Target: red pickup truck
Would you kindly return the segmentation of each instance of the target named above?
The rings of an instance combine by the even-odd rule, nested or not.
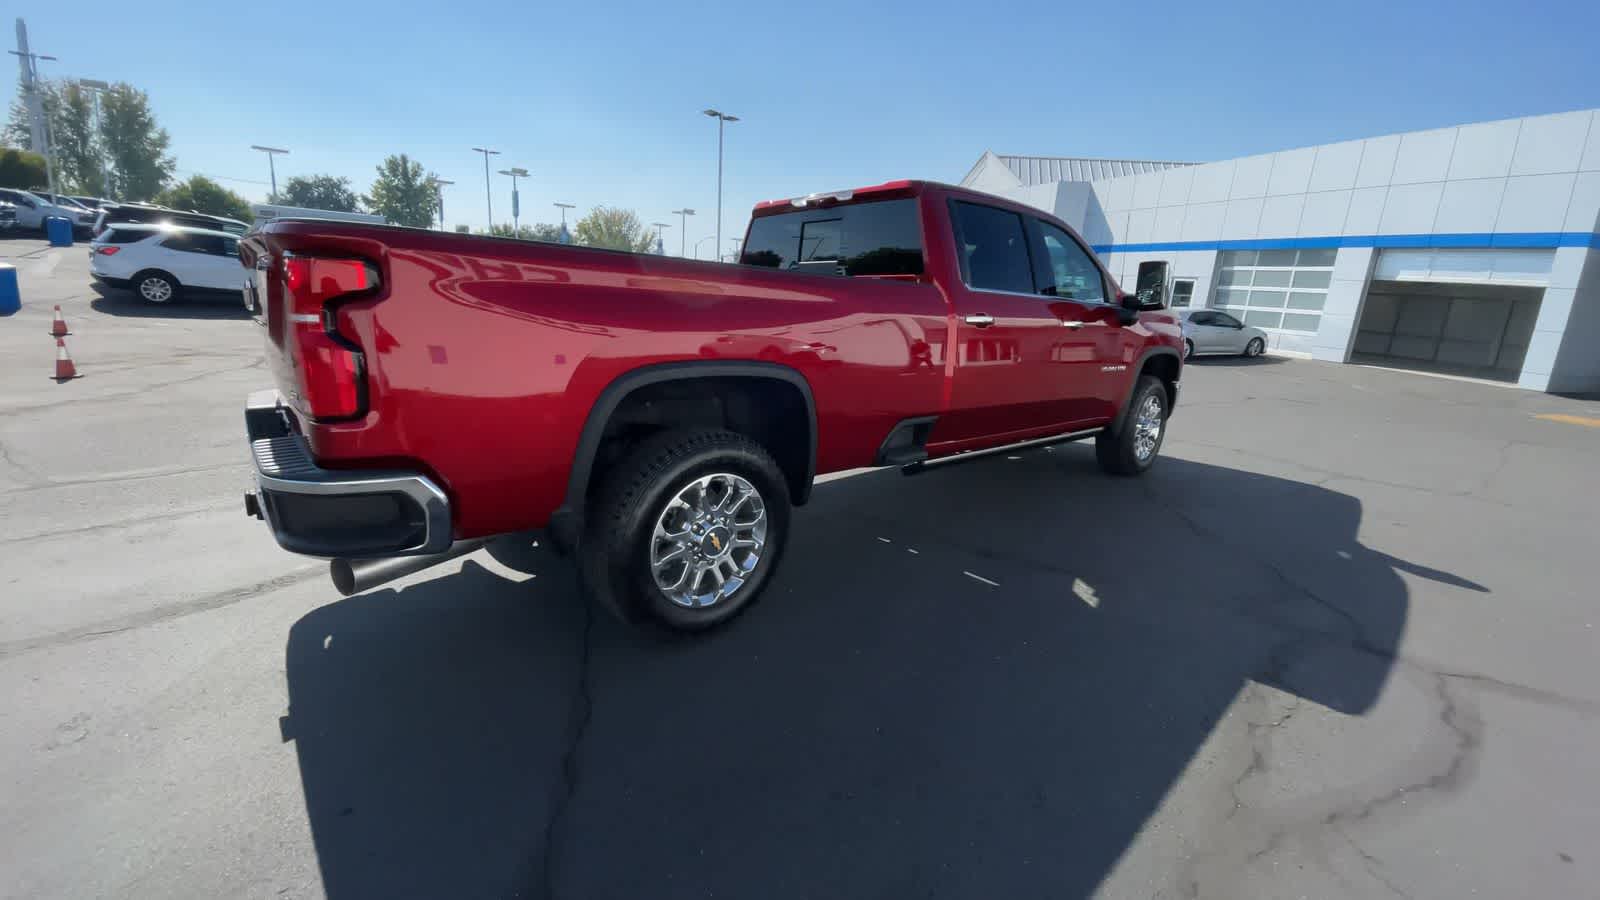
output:
[[[474,549],[490,536],[536,530],[577,561],[586,592],[625,619],[692,631],[721,624],[751,604],[776,572],[794,507],[805,504],[816,474],[867,466],[898,466],[910,471],[1019,446],[1093,437],[1101,466],[1111,474],[1138,475],[1154,462],[1180,388],[1182,331],[1158,297],[1125,295],[1071,227],[1033,208],[945,184],[902,181],[757,205],[738,265],[355,223],[277,220],[241,240],[246,304],[259,314],[277,387],[251,396],[245,413],[258,481],[245,503],[290,551],[333,559],[334,581],[348,594]]]

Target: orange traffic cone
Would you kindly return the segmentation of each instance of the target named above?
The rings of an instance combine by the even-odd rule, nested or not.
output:
[[[54,378],[58,383],[78,377],[76,371],[75,366],[69,354],[63,339],[56,337],[57,351]]]
[[[68,328],[63,318],[60,306],[57,304],[54,308],[54,319],[51,329],[50,334],[55,337],[61,337],[69,334]]]

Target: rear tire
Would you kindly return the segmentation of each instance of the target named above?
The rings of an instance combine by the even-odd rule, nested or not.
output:
[[[1103,431],[1095,437],[1096,458],[1104,471],[1111,475],[1130,476],[1143,474],[1155,462],[1165,435],[1165,424],[1170,412],[1169,398],[1164,383],[1154,376],[1140,375],[1119,432]]]
[[[675,632],[697,632],[723,625],[752,606],[775,571],[787,538],[790,504],[787,482],[773,457],[761,446],[743,435],[722,430],[688,429],[661,433],[645,440],[609,473],[588,513],[577,554],[581,578],[587,595],[626,623],[649,622]]]
[[[163,305],[176,301],[181,293],[181,285],[175,277],[162,270],[145,270],[134,276],[131,282],[134,292],[142,301],[156,305]]]

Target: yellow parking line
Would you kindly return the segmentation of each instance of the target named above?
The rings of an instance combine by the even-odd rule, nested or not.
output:
[[[1595,418],[1563,414],[1540,414],[1535,418],[1552,421],[1588,427],[1600,428],[1600,418]]]

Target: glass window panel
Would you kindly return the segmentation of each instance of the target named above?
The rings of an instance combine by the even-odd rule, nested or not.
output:
[[[1299,251],[1297,266],[1302,267],[1332,267],[1335,262],[1337,249],[1309,249]]]
[[[1289,294],[1288,305],[1291,309],[1322,310],[1327,294],[1318,292],[1302,292],[1296,291]]]
[[[1293,287],[1298,288],[1325,289],[1331,284],[1331,271],[1295,271],[1293,279]]]
[[[1283,315],[1282,328],[1290,330],[1316,332],[1320,323],[1320,315],[1315,315],[1287,313]]]
[[[1228,251],[1220,254],[1220,265],[1224,267],[1245,266],[1255,265],[1256,255],[1255,251]]]
[[[1296,250],[1262,250],[1259,255],[1256,265],[1267,267],[1291,267],[1295,265]]]
[[[1249,297],[1249,306],[1256,307],[1281,308],[1285,305],[1286,294],[1284,291],[1273,291],[1251,290]]]
[[[1190,307],[1195,284],[1193,280],[1180,280],[1174,280],[1171,307]]]
[[[1245,323],[1252,326],[1270,328],[1278,328],[1283,314],[1278,312],[1250,311],[1245,314]]]
[[[1047,292],[1052,296],[1088,302],[1105,302],[1104,284],[1099,268],[1092,262],[1087,254],[1069,235],[1048,223],[1039,222],[1050,266],[1052,283]]]
[[[1219,279],[1219,284],[1225,286],[1235,285],[1248,286],[1250,282],[1252,271],[1247,269],[1227,269],[1222,272]]]
[[[1290,285],[1292,272],[1286,271],[1257,270],[1253,282],[1256,287],[1286,287]]]
[[[961,235],[964,267],[968,283],[975,288],[1024,293],[1035,292],[1022,217],[1013,212],[975,203],[955,202],[954,207]]]
[[[1245,304],[1248,291],[1236,289],[1218,288],[1215,306],[1237,306]]]

